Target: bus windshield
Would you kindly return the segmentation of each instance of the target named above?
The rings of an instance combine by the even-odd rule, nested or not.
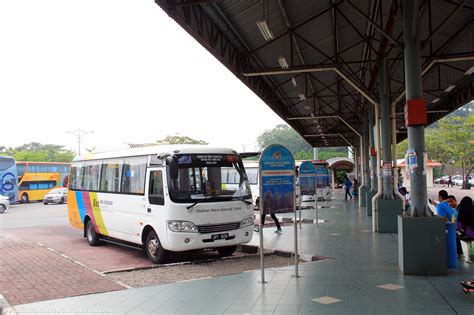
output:
[[[238,199],[250,199],[251,195],[250,186],[241,160],[238,155],[226,154],[184,154],[180,155],[176,155],[171,159],[169,159],[167,164],[169,177],[169,190],[171,199],[175,202],[183,203],[190,202],[194,202],[200,199],[206,199],[208,202]]]

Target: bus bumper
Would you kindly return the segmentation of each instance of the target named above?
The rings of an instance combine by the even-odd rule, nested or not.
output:
[[[237,245],[250,242],[253,236],[254,225],[239,229],[216,233],[205,234],[195,233],[191,233],[173,232],[168,230],[168,244],[162,244],[165,249],[171,251],[184,251],[208,248],[213,248]]]

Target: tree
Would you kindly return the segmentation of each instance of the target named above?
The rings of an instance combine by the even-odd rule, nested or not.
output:
[[[264,131],[261,135],[257,137],[258,147],[262,150],[266,147],[272,144],[280,144],[286,147],[294,156],[298,153],[302,151],[311,151],[312,149],[310,145],[293,129],[287,125],[283,124],[279,124],[273,129]]]
[[[199,144],[206,145],[209,143],[208,142],[201,140],[197,140],[189,137],[176,134],[177,135],[170,136],[172,135],[167,135],[164,139],[160,140],[155,141],[160,144]]]
[[[14,148],[10,148],[2,150],[2,155],[8,155],[14,157],[18,161],[25,161],[48,162],[71,162],[75,155],[76,154],[72,151],[65,149],[64,146],[51,144],[44,144],[33,142]]]
[[[472,114],[465,117],[456,116],[441,120],[439,123],[439,133],[435,136],[437,144],[443,152],[445,157],[450,157],[456,165],[461,166],[463,178],[463,187],[465,188],[467,185],[468,176],[472,171],[474,163],[474,145],[472,142],[474,138],[474,115]]]
[[[426,129],[425,136],[425,145],[427,154],[430,159],[438,160],[444,165],[452,163],[457,166],[461,167],[464,180],[463,187],[466,187],[467,177],[473,169],[474,161],[474,114],[468,115],[453,115],[440,120],[437,124]],[[397,158],[403,158],[408,148],[407,139],[398,144]]]
[[[313,159],[313,149],[306,140],[302,137],[293,129],[287,125],[283,124],[279,124],[273,129],[264,131],[261,135],[257,137],[257,143],[260,150],[262,150],[272,144],[279,144],[285,146],[293,155],[296,160],[309,160]],[[334,157],[347,156],[347,148],[343,147],[338,148],[320,148],[318,154],[319,159],[325,160]]]

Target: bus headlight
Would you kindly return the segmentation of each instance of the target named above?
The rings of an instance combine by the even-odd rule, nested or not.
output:
[[[176,232],[198,233],[198,229],[194,223],[187,221],[176,221],[172,220],[174,221],[168,221],[168,226],[171,231]]]
[[[240,226],[241,228],[249,226],[253,226],[254,224],[254,219],[253,215],[249,215],[245,217],[244,218],[241,222]]]

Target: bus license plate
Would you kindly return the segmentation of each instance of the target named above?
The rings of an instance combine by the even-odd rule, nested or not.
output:
[[[220,234],[217,234],[211,235],[211,239],[214,240],[226,239],[229,235],[228,233],[224,233]]]

